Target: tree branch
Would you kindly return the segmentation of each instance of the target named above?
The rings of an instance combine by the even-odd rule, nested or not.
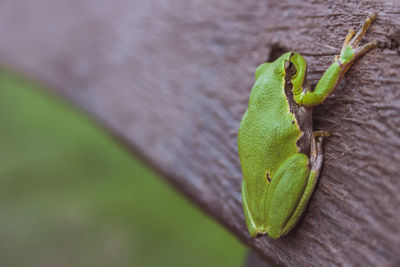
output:
[[[277,263],[288,265],[368,265],[391,266],[400,264],[399,196],[400,186],[400,107],[399,74],[400,4],[388,1],[372,1],[344,2],[319,0],[302,2],[278,0],[259,1],[167,0],[144,1],[140,0],[103,1],[93,0],[40,0],[30,1],[0,0],[0,61],[34,76],[85,110],[105,125],[129,147],[143,156],[182,192],[264,257]],[[241,174],[236,145],[237,131],[241,117],[246,108],[256,66],[288,50],[296,51],[304,55],[308,63],[309,79],[315,84],[338,52],[349,27],[358,28],[371,10],[378,12],[378,18],[366,35],[366,40],[378,39],[380,46],[358,61],[347,74],[338,90],[314,111],[315,129],[331,131],[334,135],[325,142],[325,161],[319,184],[302,221],[288,236],[276,241],[264,236],[257,239],[250,238],[245,227],[240,195]]]

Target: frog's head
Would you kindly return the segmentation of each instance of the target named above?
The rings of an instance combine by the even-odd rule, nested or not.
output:
[[[301,94],[309,85],[309,84],[306,78],[306,74],[307,68],[305,59],[299,54],[294,52],[290,52],[287,58],[284,63],[285,75],[285,79],[287,83],[291,83],[293,87],[292,91],[295,98]]]

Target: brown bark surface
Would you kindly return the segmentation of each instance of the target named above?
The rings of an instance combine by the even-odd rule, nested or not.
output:
[[[265,258],[284,265],[325,266],[341,265],[380,266],[400,266],[400,195],[400,73],[400,3],[396,1],[337,1],[235,0],[121,0],[115,1],[83,0],[0,0],[0,62],[29,74],[47,84],[55,91],[65,96],[104,124],[129,147],[144,157],[182,192]],[[284,51],[296,51],[304,55],[308,63],[308,77],[314,85],[339,51],[348,28],[358,28],[370,11],[377,11],[378,17],[363,40],[378,39],[379,46],[357,62],[347,74],[336,92],[314,111],[314,129],[330,131],[333,135],[325,143],[325,162],[318,186],[303,219],[289,235],[276,241],[265,237],[250,239],[245,226],[240,197],[241,173],[237,152],[237,131],[241,117],[246,108],[255,69],[261,63],[275,57]]]

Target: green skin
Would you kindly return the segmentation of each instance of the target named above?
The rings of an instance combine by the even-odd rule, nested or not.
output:
[[[238,134],[238,150],[244,179],[242,185],[242,200],[247,227],[251,236],[268,233],[271,238],[277,239],[285,235],[296,225],[304,211],[315,187],[323,161],[322,138],[331,134],[320,131],[312,132],[312,107],[321,104],[335,90],[346,71],[361,56],[377,45],[375,41],[358,48],[359,42],[370,24],[376,18],[376,14],[372,12],[368,17],[360,31],[354,37],[354,30],[350,30],[343,45],[341,53],[324,73],[313,91],[307,89],[306,72],[306,61],[300,54],[291,52],[286,53],[273,62],[260,65],[257,69],[255,75],[255,83],[250,95],[248,108],[241,121]]]

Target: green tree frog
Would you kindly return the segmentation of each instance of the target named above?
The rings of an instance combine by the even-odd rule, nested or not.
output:
[[[352,28],[347,34],[339,56],[335,56],[334,61],[321,77],[314,90],[310,90],[306,75],[306,61],[300,54],[293,52],[285,53],[273,62],[265,63],[257,68],[255,74],[255,83],[250,94],[248,108],[241,121],[238,133],[238,151],[243,175],[242,190],[242,201],[247,227],[251,236],[267,233],[272,239],[277,239],[285,235],[296,225],[304,211],[314,190],[321,169],[323,158],[322,139],[329,136],[329,132],[312,130],[312,107],[321,104],[336,88],[346,72],[357,59],[376,46],[376,40],[363,46],[357,46],[370,24],[376,19],[376,13],[371,13],[367,18],[363,26],[357,33]]]

